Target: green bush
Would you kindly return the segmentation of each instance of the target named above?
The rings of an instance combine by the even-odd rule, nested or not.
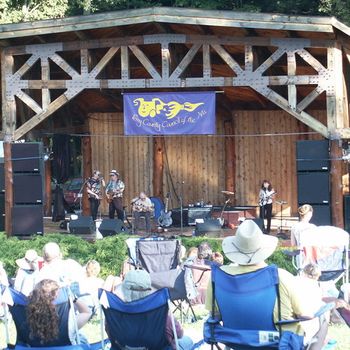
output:
[[[123,263],[127,257],[127,247],[125,241],[128,237],[127,235],[117,235],[99,240],[93,243],[86,241],[79,237],[67,234],[48,234],[44,236],[37,236],[27,240],[21,240],[15,237],[7,238],[5,234],[0,233],[0,261],[2,261],[9,276],[15,276],[16,268],[15,260],[23,257],[27,249],[35,249],[41,256],[43,247],[46,243],[52,241],[58,243],[65,258],[72,258],[78,261],[82,265],[86,264],[88,260],[93,259],[97,260],[101,265],[101,276],[105,277],[109,275],[119,275],[123,267]],[[196,247],[201,243],[205,241],[211,245],[213,251],[223,252],[221,247],[222,239],[218,238],[198,237],[184,237],[180,240],[187,250],[191,247]],[[295,272],[290,260],[282,253],[282,248],[278,248],[268,260],[269,263],[272,263],[293,273]],[[225,258],[225,263],[230,262]]]

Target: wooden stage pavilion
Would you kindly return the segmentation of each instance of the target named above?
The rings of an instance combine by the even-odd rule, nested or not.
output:
[[[151,195],[163,197],[166,192],[172,192],[172,207],[178,206],[177,197],[181,193],[185,204],[201,201],[219,205],[225,201],[221,190],[233,191],[236,205],[256,205],[260,183],[265,178],[269,178],[278,192],[276,199],[288,202],[282,209],[284,215],[295,215],[298,205],[295,145],[298,140],[330,139],[331,179],[331,204],[333,225],[344,226],[343,196],[348,190],[348,164],[342,160],[350,134],[348,111],[350,59],[350,28],[333,18],[199,10],[179,8],[148,8],[0,26],[2,113],[2,138],[4,142],[6,232],[11,233],[11,210],[13,203],[11,152],[10,142],[21,140],[43,140],[45,144],[53,133],[77,135],[82,139],[83,178],[90,176],[92,169],[99,168],[107,178],[110,169],[117,169],[126,184],[126,204],[142,189]],[[123,93],[132,91],[216,91],[216,134],[207,136],[181,136],[127,137],[123,135]],[[46,214],[50,212],[51,204],[50,180],[46,182]],[[50,167],[46,165],[46,178],[50,179]],[[279,215],[280,207],[276,206],[273,213]]]

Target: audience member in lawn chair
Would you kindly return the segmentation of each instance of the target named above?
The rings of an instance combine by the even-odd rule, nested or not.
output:
[[[85,338],[79,331],[89,320],[91,316],[91,311],[85,304],[78,299],[71,298],[67,288],[60,288],[57,282],[45,279],[38,283],[28,298],[24,295],[10,288],[12,298],[12,302],[9,308],[17,329],[17,338],[16,345],[35,347],[46,347],[74,345],[88,342]]]
[[[225,238],[222,244],[224,255],[235,264],[218,267],[212,267],[212,279],[214,283],[209,283],[207,293],[206,305],[207,309],[215,313],[215,318],[221,318],[223,324],[222,328],[237,333],[229,335],[234,339],[226,339],[230,349],[233,343],[235,349],[249,349],[257,347],[261,349],[277,349],[283,332],[300,342],[304,333],[301,324],[295,321],[296,317],[314,318],[315,312],[308,304],[308,299],[304,297],[307,291],[298,289],[296,277],[282,269],[278,269],[273,265],[269,266],[264,262],[276,249],[278,241],[276,237],[265,235],[253,221],[247,220],[240,225],[235,236]],[[328,327],[327,323],[322,317],[314,319],[318,334],[305,335],[305,343],[313,342],[310,349],[314,350],[322,348]],[[211,319],[205,325],[207,341],[211,342],[210,322],[215,322]],[[279,330],[278,323],[281,319],[286,321]],[[216,306],[213,297],[213,287],[215,296]],[[302,349],[302,345],[292,349]]]
[[[193,343],[191,339],[183,334],[183,330],[181,326],[173,317],[168,308],[169,295],[167,289],[159,290],[152,294],[151,281],[149,273],[144,270],[131,270],[126,275],[124,280],[121,285],[117,287],[116,294],[102,292],[100,299],[101,304],[106,317],[106,330],[112,345],[112,349],[116,350],[135,347],[140,348],[146,348],[152,350],[164,350],[177,349],[176,340],[178,344],[178,349],[191,350]],[[103,293],[107,298],[109,307],[106,307],[104,300]],[[151,306],[153,302],[157,303],[156,307],[152,310]],[[164,314],[160,308],[165,305]],[[165,293],[168,299],[163,302]],[[115,303],[115,308],[113,311],[113,303]],[[129,322],[133,327],[128,327]],[[174,333],[174,327],[176,330],[176,336]],[[160,314],[156,313],[159,308]],[[165,345],[161,348],[159,344]],[[164,320],[161,319],[163,314]]]

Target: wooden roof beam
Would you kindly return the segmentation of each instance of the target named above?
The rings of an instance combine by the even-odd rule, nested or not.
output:
[[[173,23],[211,26],[271,29],[289,31],[307,31],[333,33],[334,31],[333,26],[350,36],[350,28],[335,19],[326,17],[289,16],[285,15],[254,13],[246,13],[230,11],[215,11],[195,9],[158,7],[150,8],[120,11],[97,14],[40,21],[11,24],[4,24],[0,26],[0,40],[10,38],[49,34],[53,32],[58,33],[129,25],[153,22],[164,23]]]

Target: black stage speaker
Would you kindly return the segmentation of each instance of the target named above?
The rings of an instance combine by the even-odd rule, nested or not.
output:
[[[13,235],[22,236],[26,236],[34,234],[38,234],[43,235],[43,205],[15,205],[12,210],[12,225]]]
[[[330,205],[325,204],[325,205],[319,204],[321,205],[314,204],[312,205],[313,209],[313,214],[311,219],[310,222],[318,226],[323,225],[330,225],[332,224],[331,215],[331,210]]]
[[[13,196],[15,204],[41,204],[43,201],[43,185],[42,174],[15,173],[13,176]]]
[[[189,207],[188,210],[188,225],[194,225],[196,224],[195,220],[198,219],[207,219],[211,217],[212,208],[211,206],[209,207]]]
[[[70,233],[75,234],[94,234],[95,232],[95,224],[92,218],[92,216],[80,216],[75,220],[71,220],[69,223],[69,229]]]
[[[329,171],[329,144],[328,140],[303,140],[301,141],[297,141],[296,146],[297,170],[298,172],[303,171]]]
[[[0,162],[0,192],[4,192],[5,190],[5,186],[4,169],[4,163],[2,162]]]
[[[221,230],[221,225],[218,219],[216,218],[212,218],[210,219],[205,219],[203,223],[197,223],[196,226],[195,232],[195,236],[198,236],[203,235],[207,233],[220,232]]]
[[[344,209],[344,222],[345,230],[350,233],[350,195],[345,195],[344,198],[344,203],[343,201]]]
[[[19,172],[42,172],[43,162],[43,158],[42,143],[34,143],[26,142],[24,143],[12,143],[11,147],[12,167],[14,173]]]
[[[327,172],[302,172],[298,174],[297,178],[298,182],[298,203],[319,204],[326,204],[330,203],[330,196],[329,173]]]
[[[103,219],[99,227],[99,230],[103,237],[117,235],[115,234],[124,233],[128,233],[129,231],[125,226],[122,220],[118,219]]]
[[[4,231],[5,229],[5,194],[4,192],[0,192],[0,231]]]
[[[171,216],[172,220],[172,226],[179,227],[181,226],[181,208],[175,208],[171,210],[172,214]],[[183,226],[188,226],[188,207],[184,207],[182,210],[182,214]]]

